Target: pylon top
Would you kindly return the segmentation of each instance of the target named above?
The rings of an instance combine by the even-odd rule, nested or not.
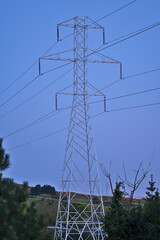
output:
[[[95,21],[90,18],[87,16],[77,16],[73,18],[72,18],[61,23],[57,24],[57,27],[61,26],[73,28],[75,27],[76,24],[77,26],[76,22],[78,22],[78,25],[82,26],[83,24],[83,27],[91,29],[105,29]]]

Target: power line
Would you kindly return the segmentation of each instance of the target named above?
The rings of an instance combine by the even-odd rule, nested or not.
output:
[[[160,87],[156,88],[154,88],[141,91],[128,94],[124,95],[117,96],[115,97],[107,98],[106,100],[108,101],[122,98],[136,95],[141,94],[142,94],[154,91],[160,90]],[[91,104],[103,102],[105,101],[103,100],[97,100],[99,101],[95,101],[88,103]]]
[[[55,70],[59,69],[72,63],[73,62],[70,62],[66,63],[62,65],[55,68],[53,68],[41,74],[42,75],[46,74]]]
[[[58,110],[58,112],[56,112],[57,110],[52,111],[44,115],[28,124],[8,134],[3,137],[3,139],[5,139],[22,131],[29,128],[34,126],[56,115],[57,115],[63,111],[66,110],[70,109],[73,106],[69,106]],[[96,101],[95,103],[97,103]]]
[[[106,18],[119,11],[125,8],[126,7],[127,7],[132,4],[136,2],[138,0],[133,0],[135,1],[132,1],[129,3],[125,5],[124,5],[121,7],[108,14],[101,18],[95,21],[98,22],[104,19],[105,18]]]
[[[35,139],[26,143],[18,145],[7,150],[12,150],[28,145],[34,142],[36,142],[43,139],[47,138],[53,135],[63,131],[67,129],[68,129],[68,127],[64,127],[66,128],[63,128],[57,131],[55,131],[49,134]],[[128,110],[130,109],[134,109],[146,107],[150,107],[158,105],[160,105],[160,102],[156,102],[158,103],[154,103],[141,105],[134,106],[122,108],[113,109],[107,110],[106,113],[118,111]],[[92,118],[96,117],[105,113],[105,112],[101,112],[97,114],[92,117],[90,118]]]
[[[10,84],[2,91],[1,90],[0,95],[2,95],[4,93],[13,85],[21,78],[37,63],[37,60],[29,67],[18,77]]]
[[[24,130],[40,123],[41,122],[46,120],[56,115],[57,115],[63,111],[63,110],[56,112],[56,110],[52,111],[44,115],[28,124],[10,133],[3,137],[3,139],[5,139],[13,135],[15,135],[15,134],[20,132]]]
[[[145,28],[145,29],[141,31],[141,30],[137,33],[134,34],[119,41],[107,46],[102,48],[98,50],[96,50],[89,54],[88,55],[87,57],[91,55],[99,52],[107,48],[111,47],[124,41],[140,34],[151,29],[160,25],[160,22],[157,22],[157,23],[150,25],[146,27]],[[22,91],[36,79],[38,77],[42,75],[39,75],[35,77],[35,79],[34,79],[26,85],[15,94],[8,99],[3,103],[0,106],[1,107],[7,103],[13,98]],[[73,62],[69,62],[69,63],[64,64],[58,67],[52,69],[43,73],[44,74],[51,72],[64,66],[71,64]]]
[[[1,108],[3,106],[11,100],[21,92],[32,83],[39,77],[41,76],[39,75],[38,75],[35,77],[28,83],[22,88],[10,97],[4,102],[1,104],[0,105]]]
[[[117,99],[131,96],[135,95],[142,94],[154,91],[159,90],[160,90],[160,87],[156,88],[154,88],[146,90],[141,91],[128,94],[119,96],[106,99],[107,100],[113,100]]]
[[[116,42],[112,44],[108,45],[105,47],[99,49],[99,48],[91,53],[87,55],[89,56],[93,54],[104,50],[105,49],[109,48],[120,43],[136,36],[151,29],[156,27],[160,25],[160,22],[157,22],[153,24],[145,27],[141,29],[136,31],[136,33],[132,34],[133,33],[128,34],[128,37],[126,37],[123,39]]]
[[[6,104],[15,97],[26,88],[31,84],[38,78],[45,74],[50,72],[61,68],[69,64],[70,64],[70,62],[65,64],[64,64],[60,66],[54,68],[41,74],[42,75],[38,75],[35,77],[22,88],[19,90],[14,94],[10,97],[4,102],[1,104],[0,103],[0,107],[4,106]]]
[[[134,106],[130,107],[120,108],[108,110],[107,112],[111,112],[120,111],[126,110],[139,108],[148,107],[159,105],[160,105],[160,102],[156,102],[158,103],[147,104]]]
[[[106,43],[107,44],[114,42],[123,38],[126,37],[130,36],[144,30],[148,28],[148,26],[144,27],[140,29],[133,32],[129,33],[117,38],[111,40]],[[153,26],[156,24],[153,24],[149,26]],[[103,46],[103,45],[102,44],[102,46]]]
[[[119,11],[128,6],[137,1],[138,0],[135,0],[131,2],[127,4],[126,4],[121,7],[106,15],[100,18],[95,21],[94,20],[92,24],[91,22],[88,26],[88,27],[94,24],[95,23],[96,23],[104,19],[105,18],[106,18]],[[66,37],[71,36],[75,33],[72,33],[68,35],[69,36]],[[65,36],[63,39],[66,38]],[[62,39],[58,40],[61,41],[61,40]]]
[[[69,106],[64,108],[63,108],[59,110],[60,111],[56,113],[55,112],[57,111],[55,110],[50,112],[44,115],[30,123],[26,125],[21,128],[18,129],[13,132],[12,132],[2,138],[4,139],[24,130],[33,126],[40,123],[41,122],[46,120],[58,114],[63,111],[68,109],[72,107],[73,106]],[[141,91],[128,94],[114,97],[106,99],[107,101],[127,97],[135,95],[142,94],[149,92],[156,91],[156,90],[160,90],[160,87],[156,88],[154,88]],[[93,104],[102,102],[105,100],[99,100],[97,101],[89,102],[89,104]]]
[[[36,93],[26,100],[20,104],[18,105],[14,108],[5,113],[0,116],[0,119],[15,111],[17,109],[22,106],[29,101],[35,97],[48,88],[58,80],[72,70],[74,68],[71,68],[71,69],[67,71],[63,74],[48,85]],[[158,71],[160,71],[160,68],[156,68],[158,69],[154,69],[147,71],[135,74],[129,75],[125,77],[123,77],[123,80],[122,79],[118,79],[111,83],[107,85],[100,89],[101,92],[103,90],[110,87],[120,81],[126,80],[125,79],[136,77],[139,76],[144,75]],[[95,103],[99,102],[99,101],[96,101],[97,102],[93,102]],[[91,105],[92,103],[92,102],[90,103]],[[107,100],[109,100],[108,98]],[[100,103],[101,101],[100,99],[100,101]]]
[[[31,67],[29,67],[19,76],[10,84],[1,92],[0,91],[0,95],[2,95],[4,93],[13,85],[21,78],[36,64],[39,60],[38,58],[34,63],[29,66]],[[58,42],[56,41],[48,50],[44,52],[44,54],[40,57],[42,57],[50,51]]]
[[[4,93],[13,85],[28,72],[32,67],[36,65],[37,62],[38,64],[39,59],[38,59],[32,64],[19,76],[10,84],[2,91],[1,90],[0,95],[2,95]],[[121,7],[106,15],[94,22],[98,22],[105,18],[106,18],[119,11],[137,1],[135,0]],[[48,48],[47,51],[44,52],[41,57],[45,56],[58,42],[57,40],[53,45],[50,45],[52,46]],[[74,33],[70,34],[68,34],[68,35],[60,39],[59,41],[62,41],[67,38],[73,35]]]
[[[129,75],[125,77],[121,78],[123,79],[120,78],[105,86],[98,91],[101,91],[105,89],[110,87],[120,81],[126,80],[126,79],[135,77],[139,76],[144,75],[158,71],[160,71],[160,68],[155,68],[157,69],[154,69],[147,71],[135,74]]]
[[[125,79],[126,79],[139,76],[143,75],[154,72],[159,71],[160,71],[160,68],[155,68],[157,69],[154,69],[147,71],[135,74],[130,75],[128,76],[122,78]]]
[[[63,131],[69,128],[67,127],[64,128],[56,131],[55,131],[49,134],[42,137],[40,137],[26,143],[18,145],[7,150],[11,150],[19,148],[30,144],[38,141],[49,137],[53,135]]]
[[[88,57],[94,54],[104,50],[105,49],[109,48],[122,42],[134,37],[154,28],[160,25],[160,22],[156,22],[156,23],[149,25],[134,32],[128,34],[121,37],[120,38],[121,40],[118,41],[112,44],[105,46],[107,47],[100,48],[104,45],[102,45],[92,52],[85,57]],[[121,38],[125,37],[126,38],[122,39]],[[116,40],[111,40],[114,41]],[[83,58],[79,59],[80,60]]]
[[[69,128],[68,127],[64,127],[66,128],[63,128],[59,130],[53,132],[44,136],[37,138],[23,144],[18,145],[7,150],[11,150],[19,148],[30,144],[38,141],[49,137],[65,130]],[[92,118],[94,118],[104,113],[105,112],[101,112],[91,117]]]
[[[13,85],[21,78],[33,67],[37,62],[38,64],[39,59],[39,58],[32,64],[19,76],[11,83],[2,91],[1,90],[0,95],[2,95],[4,93]],[[42,55],[41,57],[43,57],[52,49],[58,44],[58,41],[57,41],[49,47]],[[60,41],[62,41],[72,35],[70,34],[68,34],[68,35],[60,39]]]
[[[63,77],[70,72],[73,68],[70,69],[63,74],[61,75],[49,84],[43,88],[39,91],[38,91],[33,95],[20,104],[13,108],[7,112],[1,115],[0,114],[0,119],[4,117],[18,109],[18,108],[22,106],[29,101],[40,94],[41,93],[47,89],[51,86],[57,81]]]

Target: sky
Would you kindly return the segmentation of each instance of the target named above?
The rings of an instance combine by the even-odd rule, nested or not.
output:
[[[12,178],[18,183],[28,182],[30,186],[49,184],[60,190],[61,179],[67,136],[67,130],[63,131],[41,140],[18,148],[13,148],[20,145],[62,129],[69,125],[70,110],[64,111],[32,127],[8,137],[7,135],[27,125],[46,114],[55,110],[55,94],[73,82],[73,65],[68,65],[44,75],[36,80],[13,98],[12,97],[38,74],[38,63],[18,80],[16,79],[56,42],[57,24],[77,16],[87,16],[95,21],[130,2],[125,0],[80,0],[70,0],[48,1],[36,0],[32,1],[9,0],[0,2],[0,29],[1,33],[0,46],[0,63],[1,67],[0,76],[0,136],[3,140],[3,145],[10,157],[11,165],[3,176]],[[111,175],[114,186],[118,176],[124,177],[123,162],[125,166],[128,180],[132,182],[139,165],[143,161],[142,170],[145,170],[151,160],[151,171],[136,192],[136,196],[144,196],[146,187],[150,178],[150,173],[153,174],[156,186],[160,188],[160,177],[159,173],[160,165],[160,105],[119,111],[110,110],[160,102],[160,89],[145,93],[107,101],[107,112],[92,119],[103,195],[111,194],[108,181],[103,174],[100,168],[101,162],[108,171],[111,162]],[[137,36],[100,52],[122,63],[123,77],[132,75],[160,68],[159,63],[160,43],[160,28],[159,26]],[[129,6],[101,20],[99,24],[105,28],[105,37],[107,42],[155,23],[159,21],[160,0],[138,0]],[[160,87],[159,82],[160,70],[151,73],[124,79],[103,90],[107,99],[132,93]],[[99,89],[119,79],[119,66],[115,64],[103,64],[96,63],[89,64],[88,77],[89,82]],[[66,36],[72,33],[72,29],[60,28],[60,38],[64,38],[50,50],[49,54],[60,52],[73,48],[73,35],[65,39]],[[102,44],[102,32],[98,30],[89,30],[89,47],[94,50]],[[44,72],[62,65],[64,62],[44,61],[41,68]],[[58,107],[63,108],[71,105],[71,98],[61,95],[58,99]],[[95,115],[103,111],[103,102],[91,105],[91,114]],[[23,102],[52,82],[54,82],[50,87],[21,106],[17,107]],[[15,79],[17,81],[7,91],[3,92]],[[66,75],[57,80],[62,74]],[[100,100],[95,97],[93,101]]]

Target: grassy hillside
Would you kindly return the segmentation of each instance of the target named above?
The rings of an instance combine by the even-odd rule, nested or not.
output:
[[[33,196],[29,198],[30,203],[31,202],[34,201],[35,203],[35,205],[39,213],[43,214],[45,221],[46,228],[44,232],[43,233],[43,239],[46,240],[52,240],[54,232],[54,230],[52,229],[47,229],[47,226],[55,226],[57,209],[59,196],[59,192],[56,192],[56,195],[51,197],[50,195],[44,194],[37,196],[33,197]],[[82,205],[87,205],[88,201],[89,201],[87,197],[85,195],[81,194],[76,194],[77,198],[74,200],[76,205],[79,206],[80,210],[82,207]],[[111,196],[103,196],[103,198],[105,210],[107,209],[111,202],[112,198]],[[133,205],[138,204],[144,204],[144,200],[134,199],[133,201]],[[123,201],[124,205],[126,205],[127,207],[128,202],[128,198],[124,198]],[[95,205],[97,202],[98,204],[98,197],[97,199],[95,195],[94,198]]]

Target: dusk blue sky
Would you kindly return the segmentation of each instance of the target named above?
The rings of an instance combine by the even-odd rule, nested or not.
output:
[[[78,0],[56,0],[49,0],[45,1],[39,0],[30,1],[8,0],[0,2],[0,29],[1,35],[0,54],[0,63],[1,67],[0,76],[0,93],[42,55],[52,45],[56,42],[57,24],[76,16],[87,16],[96,21],[98,19],[131,1],[123,0]],[[142,160],[144,170],[152,158],[151,166],[156,186],[160,188],[160,105],[155,106],[121,111],[108,112],[92,119],[93,124],[98,161],[103,163],[108,170],[110,161],[112,161],[111,176],[115,184],[117,174],[123,177],[123,162],[125,163],[128,179],[132,182],[136,170]],[[4,176],[12,178],[18,183],[26,181],[32,186],[38,184],[50,184],[55,186],[56,190],[60,190],[61,179],[67,136],[67,130],[61,132],[26,146],[15,149],[11,148],[67,127],[69,123],[70,109],[69,109],[45,121],[12,136],[4,139],[3,144],[11,159],[11,167],[5,172]],[[49,73],[37,79],[23,91],[6,104],[0,107],[0,137],[4,137],[10,133],[26,125],[55,109],[55,93],[59,91],[73,82],[73,70],[57,81],[51,87],[11,113],[1,118],[1,116],[26,100],[39,90],[46,86],[74,66],[69,65]],[[121,62],[123,66],[123,77],[160,68],[160,25],[135,37],[100,52]],[[160,0],[137,0],[136,2],[99,22],[105,28],[106,42],[160,21]],[[160,87],[160,70],[152,73],[122,80],[103,91],[107,98],[115,97],[139,91]],[[89,64],[89,82],[99,89],[113,82],[119,78],[119,67],[116,65],[98,64]],[[160,102],[160,90],[147,93],[119,99],[107,101],[107,111],[115,109]],[[38,74],[38,63],[4,93],[0,95],[0,105],[12,96]],[[89,47],[94,50],[102,44],[102,31],[92,30],[89,33]],[[73,35],[57,44],[49,53],[59,52],[73,48]],[[111,193],[106,180],[100,169],[102,191],[104,195]],[[91,105],[91,114],[95,115],[103,111],[103,102]],[[59,96],[59,107],[71,106],[71,99],[65,96]],[[137,196],[145,195],[145,189],[150,178],[150,173],[136,193]],[[43,66],[43,71],[62,65],[64,62],[46,62]],[[71,33],[74,29],[60,28],[60,35],[61,39]],[[96,97],[92,101],[100,100]]]

